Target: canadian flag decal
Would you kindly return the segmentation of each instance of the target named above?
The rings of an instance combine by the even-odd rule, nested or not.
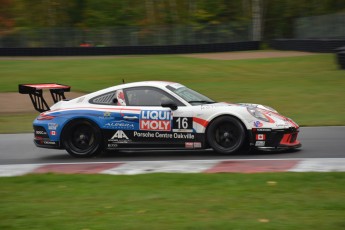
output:
[[[256,134],[256,140],[266,140],[266,134]]]

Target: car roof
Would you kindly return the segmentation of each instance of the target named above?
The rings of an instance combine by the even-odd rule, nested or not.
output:
[[[126,88],[130,87],[145,86],[151,86],[162,87],[166,87],[167,85],[176,84],[175,82],[161,81],[139,81],[141,82],[126,83],[119,85],[117,85],[117,87]]]
[[[136,87],[145,86],[151,86],[163,89],[164,88],[169,85],[175,84],[179,84],[179,83],[164,81],[139,81],[141,82],[126,83],[113,86],[106,88],[84,95],[84,97],[90,98],[101,94],[106,93],[110,91],[126,88]]]
[[[179,84],[180,85],[179,83],[164,81],[141,81],[137,82],[127,83],[121,84],[114,86],[98,91],[97,92],[112,90],[114,90],[126,88],[136,87],[147,86],[151,86],[159,88],[164,88],[169,85],[175,84]]]

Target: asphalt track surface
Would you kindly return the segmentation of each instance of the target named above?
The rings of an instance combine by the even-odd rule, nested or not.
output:
[[[0,165],[17,164],[34,164],[53,163],[112,162],[152,161],[194,160],[224,160],[247,159],[294,159],[317,158],[345,158],[345,126],[333,126],[331,127],[301,127],[298,139],[302,142],[302,146],[301,150],[280,152],[254,152],[249,154],[221,155],[209,150],[203,151],[131,151],[109,152],[95,158],[83,159],[77,159],[69,156],[65,150],[44,149],[35,147],[32,139],[34,134],[0,134]]]

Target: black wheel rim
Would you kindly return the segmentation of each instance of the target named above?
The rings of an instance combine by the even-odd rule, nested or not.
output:
[[[75,127],[74,128],[70,134],[70,147],[77,152],[81,153],[86,152],[90,149],[93,148],[95,141],[95,135],[93,130],[91,126],[85,125],[79,125]]]
[[[223,124],[219,124],[215,130],[215,140],[218,145],[222,148],[226,149],[230,149],[234,148],[239,144],[241,139],[240,136],[240,132],[239,128],[232,124],[228,123],[221,123]]]

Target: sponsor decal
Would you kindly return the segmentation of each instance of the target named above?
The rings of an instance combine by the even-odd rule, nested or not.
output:
[[[256,140],[257,140],[261,141],[266,140],[266,134],[256,134]]]
[[[118,139],[127,139],[127,140],[129,139],[125,133],[121,130],[119,130],[112,136],[111,140]]]
[[[218,106],[212,105],[202,105],[201,108],[201,110],[205,110],[212,109],[216,108]]]
[[[263,126],[263,123],[259,121],[255,121],[254,124],[254,126],[258,128]]]
[[[246,103],[238,103],[240,106],[251,107],[255,108],[258,107],[258,104]]]
[[[43,144],[50,145],[56,145],[56,142],[54,141],[43,141]]]
[[[155,135],[156,138],[168,138],[172,139],[173,138],[173,134],[169,133],[162,133],[156,132]]]
[[[152,130],[163,131],[170,131],[171,129],[171,122],[169,121],[155,121],[145,120],[141,120],[140,123],[140,130],[149,130],[154,131]]]
[[[202,143],[200,142],[194,142],[194,148],[201,148],[202,147]]]
[[[56,130],[58,126],[58,124],[56,123],[48,123],[48,129],[51,130]]]
[[[134,131],[133,133],[134,137],[146,138],[150,138],[167,139],[183,139],[194,140],[196,136],[190,133],[170,133],[152,132],[142,132]]]
[[[194,147],[194,143],[192,142],[186,142],[185,144],[185,148],[193,149]]]
[[[269,128],[257,128],[256,131],[259,132],[269,132],[272,130]]]
[[[104,112],[103,116],[106,117],[110,117],[111,116],[111,112]]]
[[[265,145],[265,141],[256,141],[255,146],[260,147],[266,146]]]
[[[109,145],[108,143],[108,148],[117,148],[118,146],[118,144],[110,143]]]
[[[40,130],[35,130],[35,134],[40,135],[46,135],[48,134],[44,131]]]
[[[195,136],[193,134],[189,133],[186,134],[182,133],[174,133],[174,138],[181,139],[195,139]]]
[[[202,146],[201,142],[186,142],[185,144],[185,148],[192,149],[199,148],[203,147]]]
[[[162,111],[148,110],[144,110],[142,111],[141,112],[141,118],[139,122],[139,126],[140,130],[157,131],[170,131],[171,129],[171,112],[169,111]]]
[[[283,123],[276,123],[276,127],[282,127],[289,126],[289,125],[286,121],[285,123],[281,124]]]
[[[150,138],[154,138],[155,137],[154,133],[146,132],[143,133],[141,132],[134,131],[134,137]]]
[[[100,119],[112,119],[111,114],[111,112],[105,112],[104,111],[103,116],[99,116]]]
[[[107,141],[111,142],[124,143],[130,142],[131,141],[125,133],[124,131],[120,130],[119,130]]]
[[[50,134],[54,136],[56,135],[56,131],[50,131]]]
[[[113,121],[109,122],[104,125],[104,128],[116,129],[129,130],[134,130],[135,128],[135,124],[133,122],[123,121],[125,120],[121,120],[119,121]]]
[[[143,110],[145,111],[141,111],[141,119],[150,120],[171,120],[171,112],[169,111],[161,111]]]

